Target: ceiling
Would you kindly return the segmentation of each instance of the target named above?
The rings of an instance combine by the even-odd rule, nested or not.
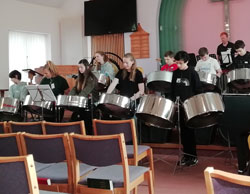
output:
[[[61,8],[63,5],[67,0],[16,0],[19,1],[28,3],[41,5],[51,7],[57,8]]]

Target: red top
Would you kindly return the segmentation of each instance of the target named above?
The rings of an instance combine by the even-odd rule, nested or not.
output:
[[[170,65],[166,64],[161,67],[161,71],[170,71],[171,72],[177,70],[178,68],[177,64],[174,64]]]

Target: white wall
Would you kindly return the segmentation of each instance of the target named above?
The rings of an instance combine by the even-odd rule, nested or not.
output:
[[[51,60],[57,64],[76,64],[81,58],[89,56],[89,37],[84,36],[83,22],[84,0],[67,0],[63,7],[60,9],[20,2],[15,0],[0,0],[0,11],[1,15],[0,20],[0,64],[2,68],[0,72],[0,89],[7,88],[9,79],[8,76],[9,71],[8,64],[8,30],[17,30],[46,33],[50,34],[51,40]],[[146,59],[137,59],[137,65],[143,67],[145,75],[146,74],[157,69],[157,65],[155,59],[159,57],[158,32],[158,17],[160,4],[161,0],[137,0],[137,8],[138,22],[140,23],[144,30],[150,33],[150,58]],[[129,33],[125,33],[125,52],[131,52]]]
[[[85,57],[89,56],[88,48],[89,44],[86,36],[84,36],[84,22],[83,18],[84,12],[84,0],[72,0],[65,3],[62,9],[64,19],[61,20],[62,48],[61,46],[62,54],[62,64],[75,64],[81,57]],[[159,57],[159,49],[158,26],[158,17],[161,0],[137,0],[137,12],[138,22],[146,32],[150,33],[150,58],[144,59],[137,59],[137,65],[143,67],[145,74],[157,70],[157,64],[155,59]],[[125,52],[131,52],[130,37],[130,33],[125,33]],[[82,25],[78,22],[82,19]],[[82,34],[82,36],[79,35]],[[82,43],[82,45],[79,44]]]
[[[0,63],[1,67],[0,76],[0,89],[8,88],[9,84],[8,85],[9,80],[8,76],[9,70],[8,65],[9,61],[8,56],[8,34],[9,30],[18,30],[34,32],[38,32],[47,33],[51,35],[51,60],[58,64],[61,63],[60,42],[59,24],[60,14],[61,14],[59,9],[25,3],[13,0],[0,0],[0,11],[1,15],[0,20]]]
[[[158,21],[159,11],[161,0],[137,0],[137,13],[138,23],[140,23],[143,29],[150,34],[149,39],[150,37],[150,58],[144,59],[137,59],[137,65],[143,68],[144,70],[144,74],[146,75],[151,72],[157,70],[157,64],[155,59],[160,57],[159,56],[159,42]],[[125,33],[125,52],[131,52],[131,46],[130,39],[129,35],[132,33]]]

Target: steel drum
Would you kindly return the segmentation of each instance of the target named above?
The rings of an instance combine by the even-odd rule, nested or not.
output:
[[[147,77],[147,87],[152,90],[154,91],[163,92],[168,92],[170,89],[172,80],[173,72],[163,71],[158,71],[154,72],[151,72]]]
[[[42,115],[42,111],[44,116],[53,116],[54,102],[48,101],[43,101],[37,102],[33,101],[30,95],[27,95],[24,101],[23,106],[24,110],[35,114]]]
[[[18,113],[19,108],[20,104],[19,100],[14,98],[6,97],[0,97],[0,112],[15,114]]]
[[[94,72],[93,73],[97,79],[97,84],[96,89],[97,91],[101,91],[106,90],[110,83],[109,79],[106,75],[96,71]]]
[[[143,121],[147,125],[153,126],[161,128],[173,128],[175,124],[175,118],[176,108],[175,103],[168,99],[166,99],[162,97],[151,94],[152,95],[144,95],[140,100],[139,106],[137,108],[136,112],[136,116]]]
[[[111,115],[115,117],[122,118],[128,118],[132,116],[133,114],[132,107],[132,103],[130,99],[130,98],[116,94],[113,94],[103,93],[99,99],[97,107],[104,112]]]
[[[228,71],[227,78],[227,82],[230,88],[232,86],[236,88],[237,90],[245,92],[250,92],[250,69],[248,68],[240,68],[238,69],[233,70],[229,72]]]
[[[57,97],[57,101],[56,106],[65,108],[66,109],[74,111],[74,110],[79,109],[87,109],[88,107],[88,98],[87,98],[83,96],[79,96],[65,95],[60,95]]]
[[[192,97],[188,99],[183,102],[183,107],[186,114],[186,123],[188,127],[195,128],[202,128],[212,126],[218,123],[219,119],[221,118],[222,114],[225,110],[223,100],[222,102],[222,98],[218,93],[208,92],[207,93],[199,94]]]
[[[219,84],[218,81],[216,74],[213,74],[202,71],[198,71],[200,72],[197,72],[199,76],[200,80],[202,83],[202,85],[204,92],[214,91],[215,87],[217,89],[219,89],[218,84]]]

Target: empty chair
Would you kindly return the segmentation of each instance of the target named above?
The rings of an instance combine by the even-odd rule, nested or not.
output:
[[[73,122],[61,123],[50,122],[44,121],[43,123],[45,131],[45,134],[52,134],[69,133],[73,133],[85,135],[86,134],[85,129],[84,121],[77,121]]]
[[[20,133],[8,133],[6,134],[0,134],[0,157],[5,156],[17,156],[22,155],[22,152],[20,140]]]
[[[76,134],[70,134],[70,142],[72,153],[75,188],[76,193],[99,193],[97,194],[106,193],[104,194],[113,193],[120,193],[129,194],[131,190],[136,189],[138,185],[142,183],[144,180],[148,180],[148,185],[149,193],[153,194],[154,192],[152,180],[152,173],[150,169],[146,167],[136,166],[128,166],[128,162],[124,138],[124,134],[101,136],[84,136]],[[103,180],[107,180],[112,182],[114,189],[105,188],[101,189],[98,187],[94,188],[88,187],[88,179],[95,179],[97,182]],[[81,179],[79,175],[79,162],[89,165],[98,167],[93,171],[91,172]]]
[[[16,122],[10,121],[8,123],[9,127],[9,131],[12,133],[13,131],[13,133],[18,132],[24,132],[34,134],[44,134],[44,130],[43,128],[42,121],[34,122]]]
[[[73,185],[72,176],[72,166],[71,159],[69,151],[68,136],[67,134],[45,135],[40,135],[21,133],[21,142],[24,155],[33,154],[35,162],[38,162],[39,171],[37,171],[37,176],[40,178],[50,179],[52,185],[43,184],[39,184],[40,190],[45,190],[61,192],[67,192],[71,193]]]
[[[0,157],[0,193],[7,194],[22,194],[26,193],[26,194],[30,193],[31,194],[39,194],[39,190],[37,180],[34,163],[33,156],[31,155],[27,155],[29,156],[7,157]]]
[[[142,160],[142,159],[147,157],[149,162],[150,168],[152,172],[153,178],[154,180],[154,169],[153,156],[152,149],[148,146],[142,145],[138,145],[137,142],[136,128],[135,126],[134,119],[124,120],[100,120],[94,119],[93,121],[93,125],[94,135],[107,135],[118,134],[123,133],[125,137],[126,147],[128,156],[129,164],[134,165],[138,165],[138,161]],[[133,145],[128,145],[131,144]]]
[[[250,177],[242,175],[235,174],[219,170],[216,170],[212,167],[207,167],[204,172],[205,177],[205,181],[207,190],[207,194],[249,194],[250,192]]]
[[[5,133],[9,132],[8,131],[7,127],[7,123],[5,120],[4,122],[0,122],[0,134]]]

